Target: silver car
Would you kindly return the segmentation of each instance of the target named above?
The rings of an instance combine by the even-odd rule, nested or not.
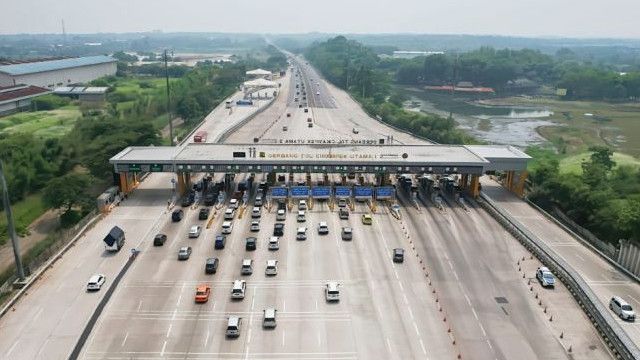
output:
[[[102,285],[106,282],[106,277],[102,274],[97,274],[92,276],[89,280],[87,284],[87,291],[95,291],[100,290]]]

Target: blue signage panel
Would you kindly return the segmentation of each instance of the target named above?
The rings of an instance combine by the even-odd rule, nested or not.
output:
[[[304,198],[308,197],[309,191],[309,187],[307,186],[294,186],[290,188],[291,197],[294,198]]]
[[[376,190],[376,198],[379,199],[388,199],[393,197],[394,192],[394,188],[392,187],[377,187]]]
[[[288,189],[285,187],[275,187],[271,188],[271,194],[272,198],[286,198],[288,193]]]
[[[312,193],[312,197],[316,199],[327,199],[330,197],[331,193],[331,188],[328,186],[315,186],[317,187],[313,187],[311,193]]]
[[[354,192],[355,198],[371,198],[373,194],[373,187],[357,186],[354,188]]]
[[[346,198],[351,196],[351,188],[347,186],[339,186],[335,187],[335,196],[338,198]]]

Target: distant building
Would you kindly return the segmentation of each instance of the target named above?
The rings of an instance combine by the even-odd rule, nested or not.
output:
[[[34,86],[22,84],[12,86],[0,87],[0,115],[4,115],[22,110],[30,107],[32,98],[49,93],[50,90]]]
[[[116,59],[106,56],[92,56],[90,57],[68,58],[64,59],[22,63],[18,64],[0,65],[0,86],[11,86],[19,84],[27,84],[52,89],[56,87],[77,83],[85,83],[104,76],[115,75],[116,71]]]
[[[439,54],[444,54],[444,52],[440,51],[394,51],[393,54],[393,58],[398,58],[409,59],[421,56],[427,56]]]
[[[59,87],[54,89],[53,92],[56,95],[68,97],[72,98],[77,99],[84,103],[101,103],[106,101],[106,94],[109,88],[107,87],[91,87],[77,86],[75,87]]]

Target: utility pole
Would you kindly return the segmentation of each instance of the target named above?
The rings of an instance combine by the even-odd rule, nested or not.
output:
[[[170,143],[172,147],[174,144],[172,116],[171,117],[170,96],[169,80],[168,69],[168,54],[166,49],[165,48],[164,53],[165,73],[166,83],[167,103],[166,108],[167,106],[167,112],[169,120]]]
[[[8,190],[4,173],[3,164],[0,159],[0,181],[2,185],[3,203],[6,216],[7,217],[8,233],[12,243],[15,261],[19,282],[24,282],[25,278],[25,275],[20,256],[18,239],[15,230],[12,212],[11,210]]]

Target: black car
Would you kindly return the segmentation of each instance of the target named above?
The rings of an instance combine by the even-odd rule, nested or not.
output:
[[[214,248],[217,249],[224,249],[226,241],[226,236],[222,235],[217,235],[215,239]]]
[[[201,208],[198,216],[199,220],[207,220],[210,214],[210,209],[208,208]]]
[[[190,196],[186,196],[182,199],[181,206],[183,207],[187,207],[191,206],[194,202],[194,198]]]
[[[394,249],[393,250],[393,262],[402,263],[404,260],[404,249],[400,248],[396,248]]]
[[[279,201],[278,204],[278,210],[286,210],[286,203],[282,201]]]
[[[275,223],[274,226],[273,236],[277,236],[280,237],[284,235],[284,223]]]
[[[207,206],[212,206],[215,204],[217,197],[217,193],[214,193],[210,192],[206,194],[204,198],[204,205]]]
[[[167,235],[165,234],[157,234],[154,238],[153,245],[156,246],[163,246],[167,239]]]
[[[182,219],[184,215],[184,211],[181,209],[176,209],[178,210],[174,210],[172,214],[172,221],[174,222],[178,222]]]
[[[209,258],[206,260],[205,267],[205,273],[208,274],[216,273],[219,263],[219,259],[217,258]]]
[[[254,237],[247,237],[246,239],[246,243],[245,247],[247,251],[254,250],[256,250],[257,239]]]

